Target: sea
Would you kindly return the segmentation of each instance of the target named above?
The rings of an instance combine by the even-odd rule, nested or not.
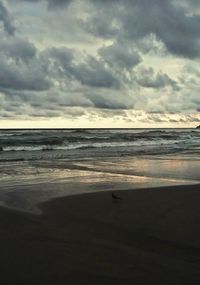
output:
[[[113,191],[129,189],[136,189],[175,185],[195,184],[200,182],[200,129],[0,129],[0,205],[27,211],[36,211],[36,204],[57,197],[99,191]]]

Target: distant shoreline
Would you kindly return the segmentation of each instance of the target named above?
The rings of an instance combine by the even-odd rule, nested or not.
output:
[[[0,131],[13,131],[22,130],[26,131],[33,130],[135,130],[152,129],[164,130],[171,129],[178,129],[182,130],[187,129],[189,130],[190,128],[191,130],[195,129],[195,127],[187,128],[165,128],[161,127],[163,128],[0,128]]]

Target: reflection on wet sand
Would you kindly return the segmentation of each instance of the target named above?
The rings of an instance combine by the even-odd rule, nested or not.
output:
[[[21,162],[15,163],[15,170],[14,172],[9,163],[0,166],[1,177],[0,194],[0,203],[7,206],[28,211],[37,211],[36,204],[56,197],[73,195],[93,192],[148,188],[164,186],[194,184],[199,183],[199,172],[200,168],[199,161],[166,159],[128,158],[108,158],[92,160],[72,161],[61,160],[53,161],[44,161],[39,163]]]

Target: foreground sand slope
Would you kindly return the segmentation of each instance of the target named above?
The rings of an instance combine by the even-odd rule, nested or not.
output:
[[[117,202],[113,201],[110,192],[87,194],[56,199],[40,205],[44,215],[26,214],[1,208],[0,213],[0,266],[1,270],[0,279],[0,284],[104,284],[200,284],[200,185],[194,186],[184,186],[145,190],[123,191],[116,192],[124,199]]]

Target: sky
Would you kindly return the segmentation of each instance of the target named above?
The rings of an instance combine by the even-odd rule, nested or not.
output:
[[[0,128],[33,127],[60,127],[70,128],[81,127],[85,128],[90,127],[194,127],[200,124],[200,0],[192,0],[68,0],[0,0]]]

